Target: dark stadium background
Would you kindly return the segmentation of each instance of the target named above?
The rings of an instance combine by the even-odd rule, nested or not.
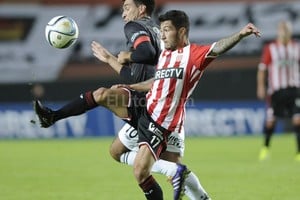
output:
[[[256,99],[256,72],[260,57],[261,49],[264,43],[270,40],[275,36],[275,32],[265,27],[271,27],[276,25],[271,23],[283,16],[291,20],[296,28],[294,38],[300,38],[300,5],[299,1],[284,1],[265,0],[261,1],[243,0],[193,0],[158,0],[156,14],[177,3],[185,6],[190,4],[198,6],[210,6],[211,10],[203,17],[196,9],[189,13],[192,23],[191,32],[195,31],[193,27],[210,27],[212,37],[192,36],[200,43],[212,42],[239,30],[241,23],[248,21],[255,23],[262,31],[262,38],[256,39],[247,39],[230,51],[216,60],[205,72],[192,97],[194,102],[240,102],[252,102],[259,105],[263,104]],[[113,84],[122,82],[111,68],[96,60],[93,56],[86,53],[84,57],[80,55],[87,46],[87,41],[80,40],[85,34],[80,34],[79,39],[73,47],[67,50],[69,52],[59,72],[55,78],[50,80],[40,79],[39,75],[33,75],[31,80],[21,81],[25,74],[21,69],[18,74],[18,64],[14,65],[15,77],[7,79],[9,69],[1,63],[23,51],[22,46],[11,55],[5,53],[5,47],[0,55],[0,104],[5,108],[5,104],[24,103],[30,104],[33,98],[32,89],[33,85],[40,84],[44,87],[45,93],[42,99],[51,102],[64,102],[73,99],[83,92],[95,89],[101,86],[108,87]],[[122,21],[120,14],[120,0],[0,0],[0,5],[17,6],[21,5],[30,6],[35,5],[44,7],[81,6],[91,8],[99,6],[106,6],[109,10],[109,15],[96,21],[94,25],[101,34],[101,28],[107,26],[113,17],[117,17],[121,29]],[[0,6],[0,50],[2,45],[14,45],[16,41],[21,44],[27,41],[37,20],[34,14],[24,17],[17,12],[4,15]],[[25,55],[23,59],[30,64],[35,62],[35,53],[47,47],[56,54],[49,54],[49,58],[40,64],[44,76],[52,69],[42,65],[54,61],[60,50],[55,50],[47,45],[43,37],[41,42],[34,43],[37,49]],[[210,14],[218,17],[218,9],[223,6],[228,6],[228,12],[210,22]],[[232,13],[240,13],[242,16],[233,16]],[[94,40],[102,41],[100,36]],[[123,41],[122,33],[119,40]],[[196,31],[202,32],[205,28]],[[87,21],[80,24],[88,24]],[[42,36],[44,30],[40,30]],[[242,6],[242,11],[238,10]]]

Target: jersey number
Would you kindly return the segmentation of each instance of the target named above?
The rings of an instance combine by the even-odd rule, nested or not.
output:
[[[161,142],[161,139],[155,135],[152,135],[152,138],[150,142],[153,149],[157,147]]]

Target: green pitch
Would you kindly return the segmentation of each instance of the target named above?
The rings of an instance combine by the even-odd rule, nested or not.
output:
[[[111,159],[108,152],[112,138],[92,138],[90,139],[35,140],[0,140],[0,199],[5,200],[110,200],[132,200],[145,199],[134,178],[131,167],[119,164]],[[262,137],[196,138],[187,138],[185,156],[183,161],[198,175],[202,184],[214,200],[293,200],[300,199],[300,163],[294,162],[295,144],[294,135],[288,134],[281,136],[275,136],[272,142],[272,158],[265,162],[257,162],[257,156],[262,143]],[[155,176],[163,188],[166,200],[172,199],[172,189],[164,176],[156,175]]]

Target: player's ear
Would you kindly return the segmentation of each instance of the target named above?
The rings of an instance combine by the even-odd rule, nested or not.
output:
[[[182,37],[186,35],[186,28],[182,27],[180,28],[179,28],[178,32],[180,37]]]
[[[145,14],[146,12],[146,6],[142,4],[140,5],[139,6],[139,13],[141,14]]]

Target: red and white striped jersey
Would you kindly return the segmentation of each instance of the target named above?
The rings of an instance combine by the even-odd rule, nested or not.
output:
[[[272,42],[266,45],[265,45],[259,67],[260,70],[268,70],[268,94],[272,94],[275,91],[289,87],[299,87],[300,85],[299,69],[300,53],[300,44],[294,41],[290,41],[286,46],[277,42]]]
[[[158,123],[161,126],[170,131],[176,131],[180,132],[185,116],[185,105],[202,75],[204,70],[214,58],[207,56],[214,45],[200,45],[192,44],[180,49],[175,50],[177,51],[169,51],[165,50],[161,54],[156,68],[155,79],[151,89],[147,95],[147,110],[152,119]]]

